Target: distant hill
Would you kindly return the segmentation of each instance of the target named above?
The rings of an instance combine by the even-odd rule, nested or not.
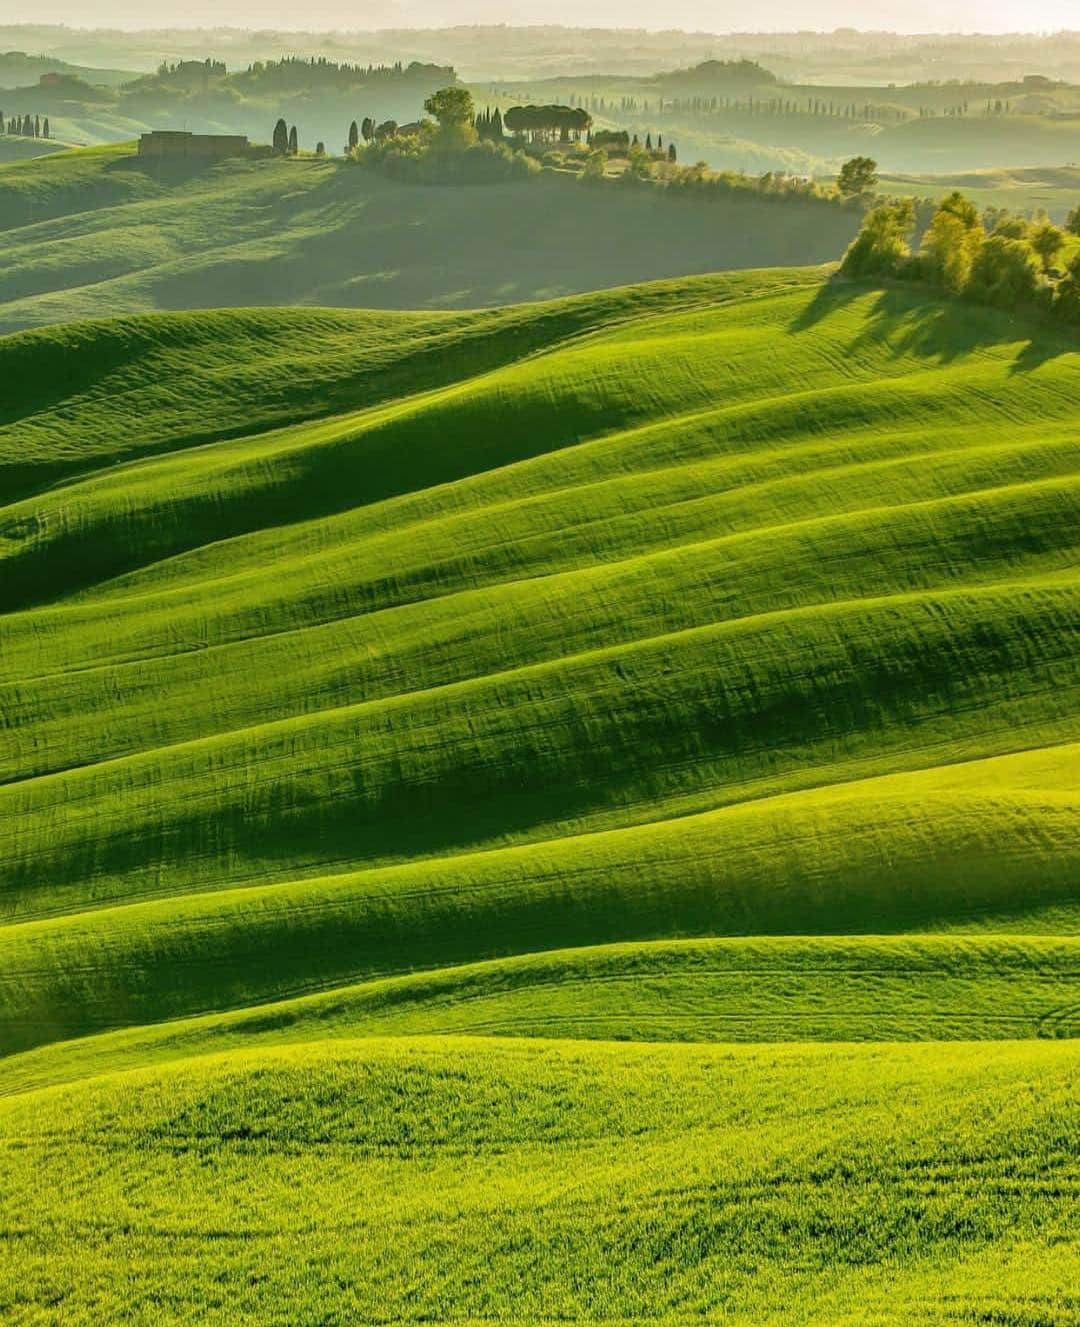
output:
[[[155,72],[127,79],[118,87],[95,79],[93,70],[81,74],[69,69],[42,72],[36,83],[14,87],[5,94],[13,112],[46,115],[67,135],[83,142],[114,142],[129,135],[122,126],[187,128],[197,132],[242,132],[257,140],[267,140],[279,115],[294,120],[309,147],[323,139],[340,152],[350,122],[368,112],[381,120],[413,121],[419,116],[426,95],[458,81],[453,67],[416,61],[377,65],[285,56],[230,71],[222,61],[210,59],[163,62]]]
[[[315,15],[293,15],[310,27],[283,31],[266,26],[267,13],[259,13],[256,27],[244,30],[230,12],[230,26],[112,30],[65,27],[46,23],[10,24],[0,28],[0,44],[26,51],[45,51],[74,63],[152,72],[166,53],[170,60],[225,59],[233,68],[286,53],[379,63],[415,60],[453,64],[467,80],[539,79],[555,74],[590,73],[646,76],[716,58],[756,60],[791,83],[888,85],[926,80],[1017,79],[1033,72],[1080,83],[1080,33],[1056,31],[994,35],[930,32],[920,35],[843,28],[833,31],[805,31],[803,10],[791,31],[709,31],[719,23],[715,7],[700,32],[629,27],[625,11],[617,16],[618,27],[604,27],[599,14],[578,12],[570,26],[547,21],[514,28],[504,5],[495,23],[448,26],[444,6],[435,27],[394,27],[401,17],[367,9],[355,16],[363,31],[317,31]],[[729,27],[749,27],[761,16],[745,11]]]
[[[870,153],[888,173],[956,172],[968,170],[1058,166],[1080,161],[1080,85],[1029,77],[1004,82],[927,80],[909,83],[813,82],[778,81],[769,68],[747,61],[713,61],[648,77],[566,75],[524,84],[517,80],[481,84],[475,89],[479,100],[561,101],[586,107],[601,126],[617,124],[634,132],[677,140],[683,160],[702,159],[719,169],[740,169],[756,174],[770,170],[819,175],[834,173],[843,159]]]
[[[115,85],[133,76],[129,71],[99,68],[73,64],[61,59],[46,55],[32,55],[25,52],[12,50],[0,54],[0,93],[7,89],[36,84],[43,75],[51,74],[91,81],[100,84]]]
[[[546,174],[523,182],[471,187],[438,187],[396,182],[347,163],[310,158],[226,163],[211,168],[140,162],[128,146],[84,151],[0,169],[0,210],[10,225],[0,256],[0,330],[138,310],[265,304],[309,304],[393,308],[461,308],[529,300],[623,284],[633,279],[767,265],[814,264],[838,259],[858,227],[858,213],[817,202],[740,197],[712,200],[673,197],[656,188],[609,184],[593,189],[568,176]]]
[[[703,90],[715,90],[742,85],[753,87],[777,82],[776,76],[755,61],[743,60],[730,61],[710,59],[692,67],[672,71],[656,78],[655,82],[658,87],[670,90],[674,93],[684,89]]]

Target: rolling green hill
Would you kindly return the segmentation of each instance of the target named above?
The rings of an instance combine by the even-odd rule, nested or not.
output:
[[[826,262],[838,258],[858,228],[858,213],[818,203],[740,197],[711,201],[674,199],[654,189],[589,188],[573,178],[549,173],[530,180],[470,187],[399,183],[340,161],[307,159],[224,163],[212,167],[140,162],[130,145],[62,154],[45,161],[0,167],[0,214],[8,226],[0,270],[0,332],[67,320],[138,311],[259,304],[463,308],[542,298],[616,285],[643,277],[664,277],[723,269]]]
[[[908,289],[877,290],[800,269],[687,278],[514,307],[456,312],[255,309],[146,315],[20,332],[0,346],[0,858],[0,1319],[20,1323],[620,1322],[1066,1324],[1075,1322],[1080,829],[1080,346],[1063,332]]]

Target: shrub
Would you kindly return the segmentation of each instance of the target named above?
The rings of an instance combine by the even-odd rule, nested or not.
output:
[[[522,152],[515,152],[507,145],[483,140],[466,147],[448,148],[441,146],[438,136],[433,143],[427,133],[413,135],[396,135],[373,143],[357,152],[353,159],[362,165],[378,169],[396,177],[422,183],[480,184],[526,178],[539,170],[539,164]]]
[[[1039,258],[1045,273],[1053,266],[1054,260],[1065,244],[1065,233],[1046,220],[1033,228],[1028,238],[1030,245]]]
[[[963,293],[969,280],[973,262],[984,236],[982,226],[976,210],[957,193],[943,200],[924,235],[920,252],[920,269],[925,278],[952,295]]]
[[[1059,284],[1053,306],[1054,315],[1068,323],[1080,326],[1080,253],[1076,253],[1067,267],[1065,275]]]
[[[652,154],[640,145],[634,145],[628,150],[627,163],[623,173],[623,178],[629,180],[641,180],[650,179],[652,172]]]
[[[909,199],[877,207],[868,214],[859,233],[848,249],[841,264],[841,271],[849,275],[896,275],[905,268],[911,255],[909,240],[915,224],[914,208]]]
[[[993,233],[1007,238],[1023,240],[1028,238],[1030,227],[1029,223],[1024,217],[1004,215],[999,219],[994,227]]]
[[[595,149],[586,156],[581,179],[593,182],[601,181],[605,178],[607,162],[607,153],[602,149]]]
[[[965,293],[972,299],[999,308],[1008,309],[1034,297],[1038,284],[1038,263],[1034,252],[1027,242],[995,234],[984,241],[974,258]]]
[[[974,231],[981,228],[981,222],[977,208],[958,191],[954,191],[941,200],[938,206],[938,212],[954,216],[962,223],[965,228]]]

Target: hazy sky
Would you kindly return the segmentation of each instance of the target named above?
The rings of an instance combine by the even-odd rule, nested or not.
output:
[[[573,25],[697,29],[711,32],[816,29],[846,26],[913,32],[942,31],[1016,32],[1080,28],[1080,0],[858,0],[754,0],[754,4],[729,0],[594,0],[586,5],[577,0],[367,0],[361,5],[345,0],[201,0],[54,0],[36,19],[88,27],[226,26],[315,30],[332,29],[368,30],[390,26],[442,26],[471,22],[562,23]]]

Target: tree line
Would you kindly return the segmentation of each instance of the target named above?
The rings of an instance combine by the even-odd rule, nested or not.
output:
[[[502,118],[503,124],[512,134],[526,137],[531,143],[558,141],[565,143],[580,140],[581,135],[589,130],[592,124],[592,116],[584,108],[559,105],[525,105],[510,107]]]
[[[913,113],[904,107],[871,103],[844,102],[809,96],[804,100],[791,97],[765,97],[749,95],[744,97],[730,96],[700,96],[659,99],[658,114],[687,113],[698,115],[719,115],[725,113],[786,118],[799,116],[840,119],[868,123],[884,123],[901,122],[912,117]]]
[[[917,227],[917,209],[912,199],[895,200],[872,208],[842,261],[841,272],[854,276],[883,276],[923,283],[949,295],[1008,310],[1028,305],[1045,308],[1066,322],[1080,323],[1080,249],[1073,255],[1063,271],[1055,266],[1071,235],[1080,237],[1080,204],[1071,213],[1063,230],[1042,217],[1034,220],[991,209],[981,215],[977,207],[958,190],[941,199],[915,250],[911,243]]]
[[[259,61],[250,65],[246,71],[231,75],[229,80],[242,88],[249,86],[279,90],[319,88],[324,89],[345,90],[366,84],[421,83],[431,86],[433,82],[456,83],[457,75],[453,67],[417,62],[404,65],[400,62],[389,65],[366,65],[333,62],[322,58],[286,57],[277,61]]]
[[[15,115],[8,119],[0,110],[0,131],[10,135],[32,138],[50,139],[51,134],[49,118],[26,114],[21,116]]]
[[[674,143],[665,146],[662,133],[657,135],[655,146],[651,131],[646,134],[644,145],[626,130],[592,130],[592,116],[583,108],[558,104],[513,106],[503,112],[497,107],[477,111],[470,93],[459,87],[451,87],[432,94],[425,103],[425,109],[441,128],[443,147],[446,143],[447,126],[451,121],[458,126],[454,133],[469,125],[469,141],[510,146],[518,150],[554,146],[575,147],[583,141],[587,147],[603,149],[606,153],[624,155],[637,148],[673,163],[678,159]],[[426,132],[423,121],[403,126],[392,120],[378,122],[370,116],[350,122],[344,154],[355,157],[363,148],[384,145],[392,139],[423,139]],[[279,149],[275,138],[275,150],[288,152],[288,146]]]

